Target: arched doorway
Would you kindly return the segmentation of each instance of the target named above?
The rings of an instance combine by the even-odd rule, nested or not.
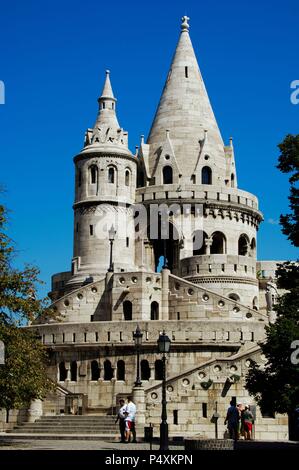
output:
[[[65,381],[67,378],[67,371],[65,366],[65,362],[60,362],[59,367],[59,381]]]
[[[151,320],[159,320],[159,306],[158,302],[154,301],[151,304]]]
[[[113,369],[110,361],[109,360],[105,360],[104,365],[104,380],[106,381],[110,381],[113,377]]]
[[[163,361],[161,360],[156,360],[155,363],[155,380],[163,380]]]
[[[149,225],[148,229],[148,237],[149,243],[153,251],[154,264],[155,264],[154,268],[156,272],[160,272],[163,266],[165,266],[165,253],[166,255],[167,265],[170,270],[176,275],[178,269],[180,256],[179,254],[180,250],[179,246],[180,246],[179,234],[173,223],[168,220],[166,220],[165,224],[162,228],[161,216],[159,216],[157,231],[157,233],[152,233]]]
[[[141,363],[141,380],[149,380],[150,378],[151,373],[149,364],[147,360],[142,360]]]
[[[91,363],[91,380],[93,381],[97,381],[100,377],[100,370],[99,365],[97,360],[93,360]]]
[[[132,320],[132,302],[128,301],[124,301],[123,304],[123,310],[124,320],[128,321]]]
[[[117,380],[122,381],[126,380],[125,379],[125,362],[123,360],[119,360],[117,363]]]

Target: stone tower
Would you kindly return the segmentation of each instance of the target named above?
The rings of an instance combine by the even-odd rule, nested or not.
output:
[[[98,415],[112,413],[120,398],[132,393],[137,401],[137,425],[154,424],[154,436],[158,435],[161,413],[163,362],[157,348],[157,339],[164,329],[171,340],[171,350],[167,360],[167,400],[170,435],[199,434],[214,438],[215,427],[212,419],[216,401],[221,418],[218,423],[219,437],[225,437],[226,429],[223,423],[230,399],[256,407],[256,439],[285,439],[288,422],[281,416],[276,419],[263,417],[245,388],[245,377],[252,362],[265,363],[258,343],[264,340],[273,298],[269,278],[275,270],[275,263],[259,262],[258,268],[265,280],[257,279],[256,264],[256,232],[262,219],[256,196],[237,188],[237,177],[232,140],[224,145],[199,69],[189,35],[188,17],[183,17],[181,33],[147,142],[142,137],[138,155],[133,155],[128,148],[127,133],[120,128],[116,115],[116,102],[107,70],[103,91],[99,99],[99,111],[94,128],[86,131],[84,149],[74,158],[76,173],[74,211],[74,254],[71,271],[53,275],[51,298],[61,321],[39,318],[33,326],[50,352],[49,376],[57,383],[57,391],[43,402],[43,414],[51,414],[72,409],[68,404],[84,396],[84,412]],[[138,324],[143,335],[140,360],[140,376],[142,384],[135,387],[137,371],[133,334]],[[111,267],[108,233],[112,226],[116,232],[113,248],[113,263]]]
[[[258,308],[258,284],[256,278],[256,232],[262,216],[258,209],[258,202],[256,196],[237,189],[237,177],[232,139],[228,146],[224,145],[198,65],[189,34],[188,18],[184,16],[180,36],[146,145],[142,140],[140,151],[139,174],[137,194],[137,200],[143,202],[149,209],[152,204],[164,204],[176,207],[175,212],[171,211],[170,221],[172,228],[167,245],[167,254],[172,272],[202,286],[214,290],[251,307]],[[183,205],[189,205],[191,233],[183,233],[182,229],[176,226],[176,219],[184,213]],[[162,252],[162,246],[148,236],[146,243],[151,246],[156,263]],[[200,206],[203,216],[199,225],[196,216]],[[152,263],[153,256],[148,256],[148,266],[154,267]]]
[[[72,276],[68,283],[68,288],[73,288],[80,285],[88,280],[95,280],[100,278],[106,273],[109,266],[109,231],[112,226],[116,231],[114,245],[114,270],[131,270],[134,266],[135,248],[131,225],[126,226],[127,230],[119,225],[123,218],[130,219],[129,207],[135,202],[136,159],[128,149],[128,134],[119,125],[116,114],[116,99],[113,93],[109,77],[110,73],[107,69],[103,92],[98,100],[99,106],[98,115],[93,129],[87,129],[85,136],[84,149],[74,158],[75,168],[74,237],[74,251],[72,263]]]

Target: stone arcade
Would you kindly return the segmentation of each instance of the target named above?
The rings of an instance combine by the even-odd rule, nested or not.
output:
[[[183,17],[180,36],[154,120],[146,144],[142,136],[139,150],[133,155],[128,148],[128,133],[119,126],[116,113],[116,102],[107,70],[104,87],[99,100],[99,111],[94,127],[86,131],[83,149],[75,156],[74,251],[71,271],[53,275],[51,298],[63,321],[55,322],[41,319],[33,325],[51,352],[50,376],[57,381],[57,392],[43,401],[43,415],[58,414],[65,411],[101,414],[113,412],[119,398],[133,392],[138,408],[138,423],[141,428],[151,422],[154,426],[154,434],[158,435],[161,411],[161,358],[157,351],[157,341],[160,331],[165,330],[171,340],[171,352],[167,360],[167,391],[169,432],[171,436],[199,434],[208,437],[215,437],[213,417],[217,401],[219,438],[225,435],[224,417],[231,398],[254,405],[244,387],[244,377],[252,360],[264,363],[257,343],[264,338],[264,327],[273,319],[272,304],[278,292],[272,280],[276,262],[256,262],[256,233],[263,218],[255,196],[238,188],[233,143],[224,144],[213,112],[190,39],[188,17]],[[256,407],[255,437],[265,439],[287,439],[287,419],[283,416],[262,416]],[[165,244],[163,238],[164,226],[161,222],[154,237],[151,222],[134,226],[134,219],[140,215],[136,210],[136,204],[143,207],[147,217],[159,205],[168,208],[169,238]],[[140,360],[142,387],[133,388],[136,377],[136,357],[132,334],[138,324],[144,334]],[[111,224],[116,231],[113,247],[113,270],[108,271],[110,260],[110,245],[108,234]],[[189,237],[178,221],[188,220]],[[197,213],[202,214],[200,228],[197,223]],[[164,268],[159,269],[164,258]]]

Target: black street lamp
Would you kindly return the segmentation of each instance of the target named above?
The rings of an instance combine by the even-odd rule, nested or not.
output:
[[[139,360],[140,352],[140,348],[142,343],[142,339],[143,335],[140,329],[139,325],[137,325],[136,330],[137,331],[133,332],[133,337],[135,344],[137,356],[137,368],[135,385],[136,387],[140,387],[142,384],[140,377],[140,358]]]
[[[164,329],[163,333],[159,335],[158,343],[158,347],[159,353],[163,354],[162,358],[163,364],[162,390],[162,408],[160,430],[160,450],[168,450],[168,432],[167,413],[166,404],[167,406],[166,395],[166,358],[165,354],[169,352],[170,348],[170,344],[171,342],[168,336],[166,334]]]
[[[115,238],[116,232],[113,225],[112,225],[109,231],[108,230],[110,245],[110,262],[108,272],[113,272],[113,261],[112,263],[113,255],[113,243]]]

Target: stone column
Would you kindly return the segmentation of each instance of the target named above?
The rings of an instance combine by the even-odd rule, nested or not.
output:
[[[162,269],[162,292],[161,313],[161,320],[169,320],[169,278],[170,270],[168,269]]]
[[[28,422],[32,423],[39,419],[42,416],[43,412],[42,404],[42,400],[38,399],[34,399],[36,400],[32,400],[28,411]]]
[[[145,392],[143,386],[139,386],[141,387],[133,387],[132,392],[133,398],[133,402],[135,403],[137,411],[136,414],[135,420],[136,422],[135,427],[136,425],[136,430],[137,438],[143,437],[144,433],[144,427],[146,423],[146,419],[145,414],[146,410],[145,401]]]

